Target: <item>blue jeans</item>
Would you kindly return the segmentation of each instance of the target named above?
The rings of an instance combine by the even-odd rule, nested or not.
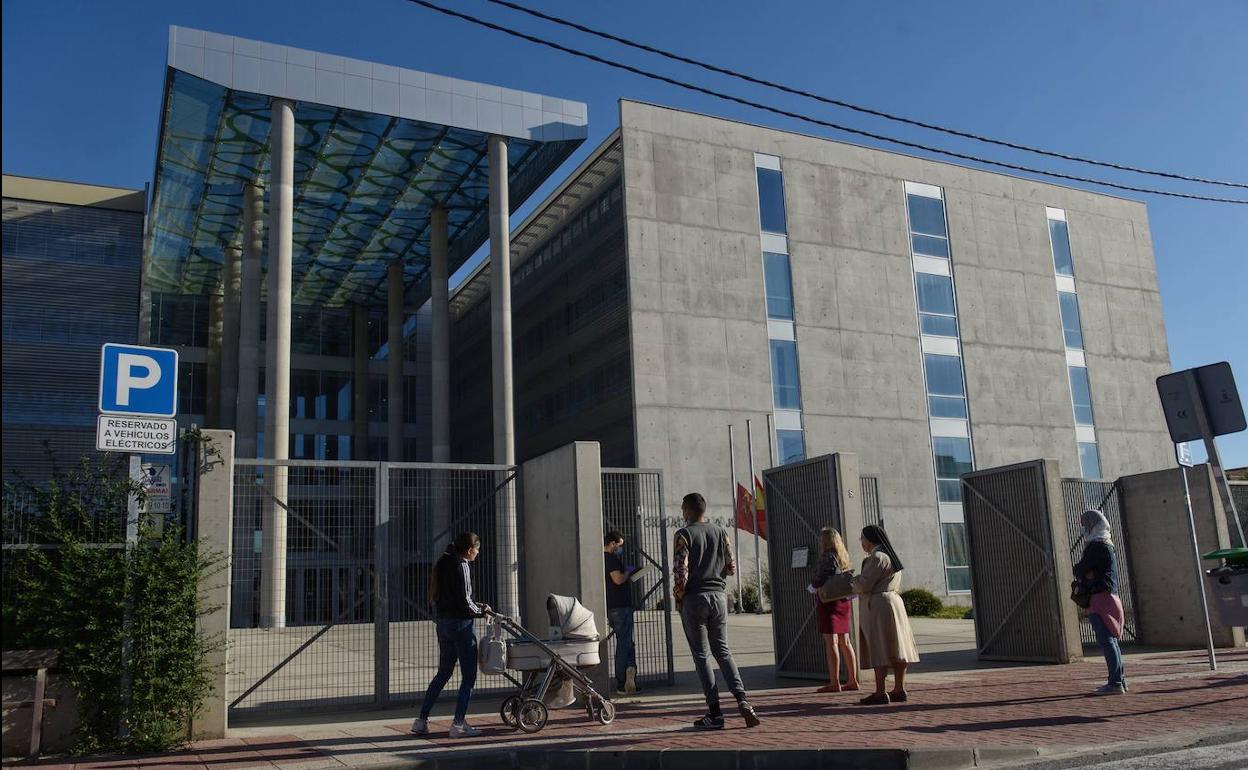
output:
[[[1097,641],[1104,655],[1107,664],[1109,685],[1121,685],[1125,684],[1122,655],[1119,647],[1118,640],[1111,636],[1102,618],[1096,614],[1091,614],[1088,619],[1095,633]]]
[[[634,638],[634,609],[630,607],[609,609],[607,613],[609,624],[616,636],[615,660],[615,675],[618,688],[623,689],[626,680],[627,668],[636,666],[636,662]]]
[[[463,722],[465,718],[477,674],[477,642],[472,619],[440,619],[435,621],[439,653],[438,669],[426,692],[420,713],[420,718],[427,719],[439,695],[453,673],[457,661],[461,672],[461,683],[459,688],[454,717],[455,722]]]

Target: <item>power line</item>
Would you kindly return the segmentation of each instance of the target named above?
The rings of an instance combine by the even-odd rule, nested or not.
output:
[[[488,2],[591,35],[709,71],[820,102],[897,122],[980,142],[1055,158],[1136,173],[1206,184],[1248,189],[1248,184],[1244,183],[1216,180],[1176,173],[1149,169],[1043,149],[1005,140],[1001,140],[911,118],[806,91],[691,58],[593,28],[505,0],[487,0]]]
[[[782,109],[654,73],[626,64],[530,35],[423,0],[407,0],[412,3],[436,12],[597,63],[671,85],[789,118],[904,147],[1018,171],[1134,192],[1202,201],[1248,205],[1248,200],[1216,197],[1168,191],[1128,185],[988,159],[887,136],[843,125]]]

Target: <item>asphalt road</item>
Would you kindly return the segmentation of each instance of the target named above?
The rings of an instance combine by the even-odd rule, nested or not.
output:
[[[1240,740],[1235,742],[1192,746],[1184,748],[1110,759],[1099,761],[1086,755],[1064,759],[1053,759],[1013,766],[1022,770],[1059,770],[1067,768],[1078,768],[1082,770],[1245,770],[1248,766],[1248,740]]]

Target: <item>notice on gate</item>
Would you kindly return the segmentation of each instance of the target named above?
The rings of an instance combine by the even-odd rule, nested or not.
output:
[[[175,454],[177,423],[175,419],[155,418],[105,414],[98,417],[96,448],[101,451],[156,454]]]
[[[172,500],[170,478],[171,466],[163,464],[144,464],[142,481],[146,494],[144,512],[165,514],[172,512]]]

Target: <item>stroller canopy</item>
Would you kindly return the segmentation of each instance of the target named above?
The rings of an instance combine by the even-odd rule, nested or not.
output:
[[[584,606],[574,597],[559,596],[552,594],[548,596],[547,607],[551,625],[559,628],[563,639],[597,639],[598,635],[593,613]]]

